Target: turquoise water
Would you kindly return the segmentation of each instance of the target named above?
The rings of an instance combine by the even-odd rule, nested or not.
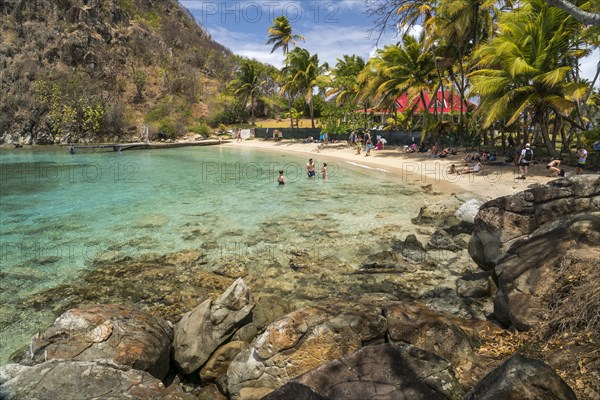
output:
[[[378,228],[393,225],[400,230],[417,214],[422,202],[421,191],[407,185],[391,174],[364,168],[341,161],[333,162],[321,154],[313,156],[319,169],[323,162],[328,162],[329,177],[325,180],[319,175],[309,180],[304,173],[305,158],[246,149],[215,147],[190,147],[176,149],[128,151],[122,153],[89,151],[70,156],[63,148],[4,150],[0,151],[0,291],[2,336],[0,340],[0,362],[4,362],[18,344],[26,343],[31,334],[49,321],[15,314],[15,306],[35,292],[77,279],[81,273],[92,268],[94,259],[108,260],[148,253],[165,253],[200,248],[211,261],[206,268],[214,268],[223,255],[266,254],[278,258],[289,257],[289,248],[300,248],[334,256],[356,265],[358,258],[353,243],[377,242],[378,238],[368,233]],[[282,187],[276,183],[279,169],[284,169],[288,183]]]

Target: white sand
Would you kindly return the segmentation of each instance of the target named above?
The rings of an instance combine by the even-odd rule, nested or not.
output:
[[[377,168],[401,175],[406,182],[422,186],[431,184],[434,191],[444,194],[469,192],[480,196],[485,199],[491,199],[521,191],[534,184],[544,184],[553,179],[546,176],[548,172],[544,163],[529,168],[529,174],[525,180],[517,179],[520,175],[516,166],[490,165],[484,165],[482,172],[475,174],[456,175],[448,173],[449,165],[454,164],[460,169],[466,165],[473,167],[473,163],[468,164],[463,160],[467,153],[461,153],[441,159],[422,154],[412,153],[405,154],[401,149],[394,146],[389,146],[380,151],[372,150],[370,156],[366,157],[363,150],[358,156],[354,147],[350,147],[344,143],[324,145],[319,152],[316,144],[306,144],[295,141],[287,141],[277,142],[254,139],[237,143],[233,141],[222,146],[247,147],[283,153],[288,152],[298,155],[303,154],[319,163],[326,162],[330,160],[341,160],[367,167]],[[566,167],[567,175],[570,176],[575,173],[573,168]],[[502,157],[497,161],[503,161]]]

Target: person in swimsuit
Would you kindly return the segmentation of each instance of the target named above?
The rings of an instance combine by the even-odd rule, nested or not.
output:
[[[278,179],[278,183],[279,185],[283,185],[287,182],[285,180],[284,171],[280,169],[279,174],[277,181]]]
[[[548,165],[547,163],[547,168],[549,171],[549,177],[555,177],[559,176],[560,172],[560,165],[561,161],[556,159],[552,160]]]
[[[315,176],[315,164],[313,163],[313,159],[311,158],[306,165],[307,176],[310,178]]]
[[[325,179],[327,178],[327,163],[324,163],[322,169],[321,168],[322,178]]]

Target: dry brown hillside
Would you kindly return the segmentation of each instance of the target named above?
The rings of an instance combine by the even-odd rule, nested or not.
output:
[[[228,81],[236,61],[230,51],[212,40],[210,36],[176,0],[1,0],[0,8],[0,142],[53,143],[68,140],[111,140],[139,135],[140,126],[144,123],[173,136],[198,123],[198,119],[210,111],[212,98]]]

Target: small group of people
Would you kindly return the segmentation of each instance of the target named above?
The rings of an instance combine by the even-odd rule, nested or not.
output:
[[[312,158],[311,157],[306,165],[306,172],[308,177],[311,178],[315,176],[316,174],[316,166],[314,163]],[[321,174],[323,179],[327,179],[327,163],[323,163],[323,165],[321,169]]]
[[[316,165],[311,157],[306,164],[306,172],[308,178],[312,178],[316,176]],[[286,185],[286,178],[284,174],[284,170],[279,170],[279,175],[277,179],[279,185]],[[328,167],[327,163],[323,163],[321,170],[321,175],[323,179],[327,179],[328,173]]]
[[[482,163],[494,161],[496,160],[496,155],[487,150],[484,149],[483,151],[470,153],[465,157],[465,161],[470,162],[482,162]]]
[[[526,175],[528,174],[528,166],[533,163],[533,151],[529,142],[525,146],[521,151],[517,163],[521,175],[519,179],[526,179]],[[553,159],[548,163],[546,167],[549,171],[549,177],[562,177],[566,176],[565,170],[560,168],[561,163],[561,159]],[[587,150],[582,146],[577,147],[577,153],[578,161],[576,169],[576,175],[582,175],[586,167],[586,163],[588,154]]]

